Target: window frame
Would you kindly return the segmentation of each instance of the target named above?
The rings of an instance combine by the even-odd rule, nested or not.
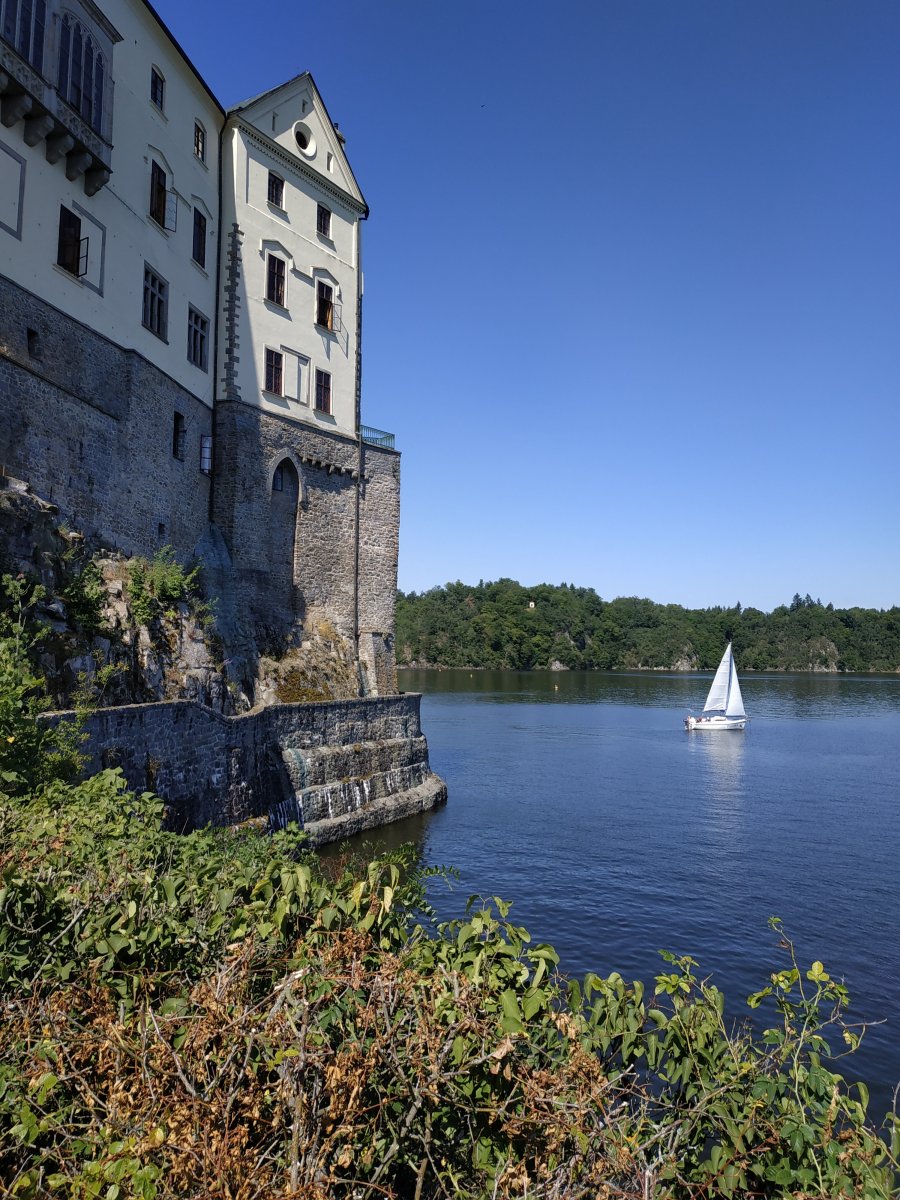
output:
[[[151,64],[150,85],[150,91],[149,96],[151,104],[162,114],[165,115],[165,103],[166,81],[165,76],[157,66]]]
[[[60,204],[60,214],[56,265],[78,280],[87,274],[89,238],[81,236],[82,221],[80,216],[64,204]],[[63,226],[69,226],[67,231]]]
[[[148,210],[149,217],[156,223],[159,228],[167,232],[175,232],[177,228],[177,217],[178,199],[174,187],[168,187],[169,177],[168,173],[155,158],[151,158],[150,183],[150,194]]]
[[[0,36],[22,58],[40,74],[43,74],[45,50],[47,46],[48,6],[45,0],[34,0],[26,7],[24,0],[6,0],[3,10],[3,22],[0,28]]]
[[[188,305],[187,346],[187,358],[189,363],[208,374],[209,331],[211,321],[192,305]]]
[[[287,261],[283,256],[267,251],[266,258],[266,276],[265,297],[267,301],[283,309],[287,309]]]
[[[71,11],[62,12],[59,29],[57,56],[57,92],[68,105],[92,128],[103,136],[104,108],[107,99],[107,59],[96,32]]]
[[[195,119],[194,124],[194,155],[201,163],[206,164],[207,150],[207,136],[206,129],[200,121]]]
[[[315,374],[315,411],[327,415],[332,415],[332,378],[331,373],[316,367]]]
[[[316,229],[318,235],[332,242],[332,228],[333,212],[326,206],[317,202]]]
[[[264,390],[272,395],[284,397],[284,355],[282,351],[266,346],[265,351],[265,363]]]
[[[285,181],[283,177],[279,176],[275,171],[268,170],[267,193],[267,202],[282,211],[285,211],[284,201]]]
[[[154,335],[167,344],[168,309],[169,303],[169,282],[145,261],[144,270],[142,326]]]
[[[194,206],[193,213],[192,256],[192,261],[205,271],[206,263],[207,218],[205,214],[198,206]]]
[[[317,326],[330,332],[335,332],[335,309],[334,286],[322,279],[316,279],[316,301],[315,322]]]

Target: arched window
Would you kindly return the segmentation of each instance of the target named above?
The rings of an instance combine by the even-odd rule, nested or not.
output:
[[[87,123],[100,133],[102,124],[106,68],[104,58],[90,32],[76,19],[67,13],[63,16],[60,35],[58,89],[63,97]]]

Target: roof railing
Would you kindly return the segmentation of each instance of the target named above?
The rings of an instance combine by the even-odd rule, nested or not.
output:
[[[392,450],[395,449],[395,435],[373,427],[362,425],[360,427],[360,436],[363,441],[371,445]]]

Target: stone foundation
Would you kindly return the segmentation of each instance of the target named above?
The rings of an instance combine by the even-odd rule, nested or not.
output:
[[[98,710],[87,720],[89,771],[119,766],[132,790],[153,790],[167,802],[170,827],[184,831],[208,824],[231,825],[266,815],[273,829],[295,820],[307,830],[312,845],[320,845],[433,807],[447,800],[446,785],[431,771],[420,723],[420,695],[407,695],[301,705],[273,705],[244,715],[225,717],[190,700]],[[62,712],[44,718],[55,721],[71,718]]]

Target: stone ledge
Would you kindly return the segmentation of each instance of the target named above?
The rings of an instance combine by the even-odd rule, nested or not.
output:
[[[439,777],[433,775],[421,784],[404,792],[392,795],[363,808],[339,817],[313,822],[305,827],[311,847],[316,847],[352,836],[366,830],[382,826],[431,809],[445,803],[447,799],[447,787]]]

